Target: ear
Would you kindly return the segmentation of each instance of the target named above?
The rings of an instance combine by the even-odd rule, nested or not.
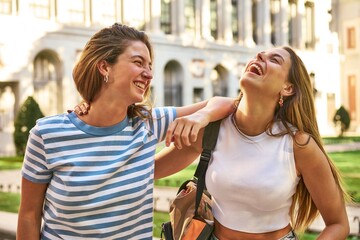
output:
[[[105,60],[101,60],[101,61],[97,63],[97,68],[99,71],[103,76],[108,75],[108,65],[106,61]]]
[[[289,83],[286,83],[286,85],[285,83],[281,92],[281,95],[287,97],[295,94],[295,89],[293,88],[293,84]]]

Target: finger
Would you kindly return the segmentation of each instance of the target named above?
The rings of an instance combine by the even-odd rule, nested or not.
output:
[[[86,114],[88,110],[87,107],[88,106],[84,103],[79,106],[83,114]]]
[[[174,140],[173,138],[174,145],[179,149],[182,149],[182,145],[181,136],[183,129],[183,125],[179,123],[178,123],[176,127],[176,129],[174,129],[173,136]]]
[[[75,113],[79,115],[83,115],[83,113],[79,106],[79,105],[75,106],[74,109]]]
[[[173,132],[176,127],[177,123],[177,121],[175,121],[171,123],[168,128],[166,132],[165,140],[165,144],[168,148],[169,147],[171,143],[174,139],[173,138]]]
[[[197,139],[200,129],[201,129],[199,125],[198,126],[197,124],[193,126],[191,130],[190,137],[190,141],[193,143],[197,141]]]
[[[90,104],[86,102],[85,101],[83,105],[87,108],[85,109],[88,110],[90,109]]]
[[[190,138],[189,134],[190,134],[192,130],[192,126],[187,124],[183,129],[181,134],[181,138],[182,142],[185,146],[189,146],[191,145]]]

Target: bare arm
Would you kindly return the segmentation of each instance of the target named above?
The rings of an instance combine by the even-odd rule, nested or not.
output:
[[[47,188],[47,184],[37,184],[30,181],[22,177],[22,182],[21,199],[20,208],[18,217],[17,236],[17,240],[27,239],[40,239],[41,222],[42,216],[43,205],[45,194]]]
[[[202,149],[201,144],[202,144],[203,128],[199,133],[198,140],[190,146],[184,146],[183,148],[179,149],[172,145],[169,147],[165,148],[157,154],[155,156],[155,172],[154,176],[156,180],[157,179],[165,177],[173,174],[183,169],[193,162],[201,153]]]
[[[165,142],[166,146],[170,146],[172,140],[177,148],[181,149],[183,145],[190,146],[192,142],[196,142],[199,130],[203,128],[209,124],[209,122],[215,121],[223,118],[229,115],[234,111],[235,107],[235,99],[226,97],[214,97],[209,100],[183,107],[176,108],[177,114],[177,119],[171,123],[167,131]]]
[[[311,138],[309,143],[304,147],[295,146],[294,150],[297,168],[304,180],[306,186],[324,221],[326,226],[317,239],[335,240],[346,239],[349,233],[349,225],[344,202],[341,192],[332,174],[331,169],[325,155],[323,153],[318,146],[315,141]],[[299,142],[307,142],[308,134],[297,134],[296,136]]]

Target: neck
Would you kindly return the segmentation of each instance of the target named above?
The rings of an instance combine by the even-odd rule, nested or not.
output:
[[[269,106],[269,104],[262,104],[258,101],[254,100],[249,102],[244,96],[240,102],[238,107],[234,115],[234,119],[237,126],[239,130],[240,130],[245,134],[249,136],[255,136],[260,134],[265,131],[268,124],[273,118],[274,114],[272,106]]]
[[[108,101],[104,102],[97,100],[96,100],[90,104],[90,109],[86,115],[79,116],[80,119],[90,125],[100,127],[105,127],[112,126],[124,120],[127,114],[127,107],[129,106],[119,104],[119,102],[113,101]]]

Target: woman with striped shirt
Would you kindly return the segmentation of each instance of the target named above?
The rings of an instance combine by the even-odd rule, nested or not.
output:
[[[166,135],[174,136],[176,142],[186,139],[191,135],[196,135],[198,130],[210,121],[220,119],[231,112],[231,100],[223,98],[214,98],[209,101],[178,108],[170,107],[156,108],[152,109],[149,103],[150,85],[153,76],[151,67],[153,58],[152,47],[145,33],[124,25],[115,24],[98,32],[86,44],[79,61],[73,69],[73,77],[78,91],[83,99],[91,104],[91,111],[85,115],[78,115],[74,112],[47,117],[40,119],[30,133],[22,170],[22,178],[21,205],[19,210],[17,239],[137,239],[152,239],[154,159],[156,144],[164,139]],[[195,112],[190,118],[183,117]]]

